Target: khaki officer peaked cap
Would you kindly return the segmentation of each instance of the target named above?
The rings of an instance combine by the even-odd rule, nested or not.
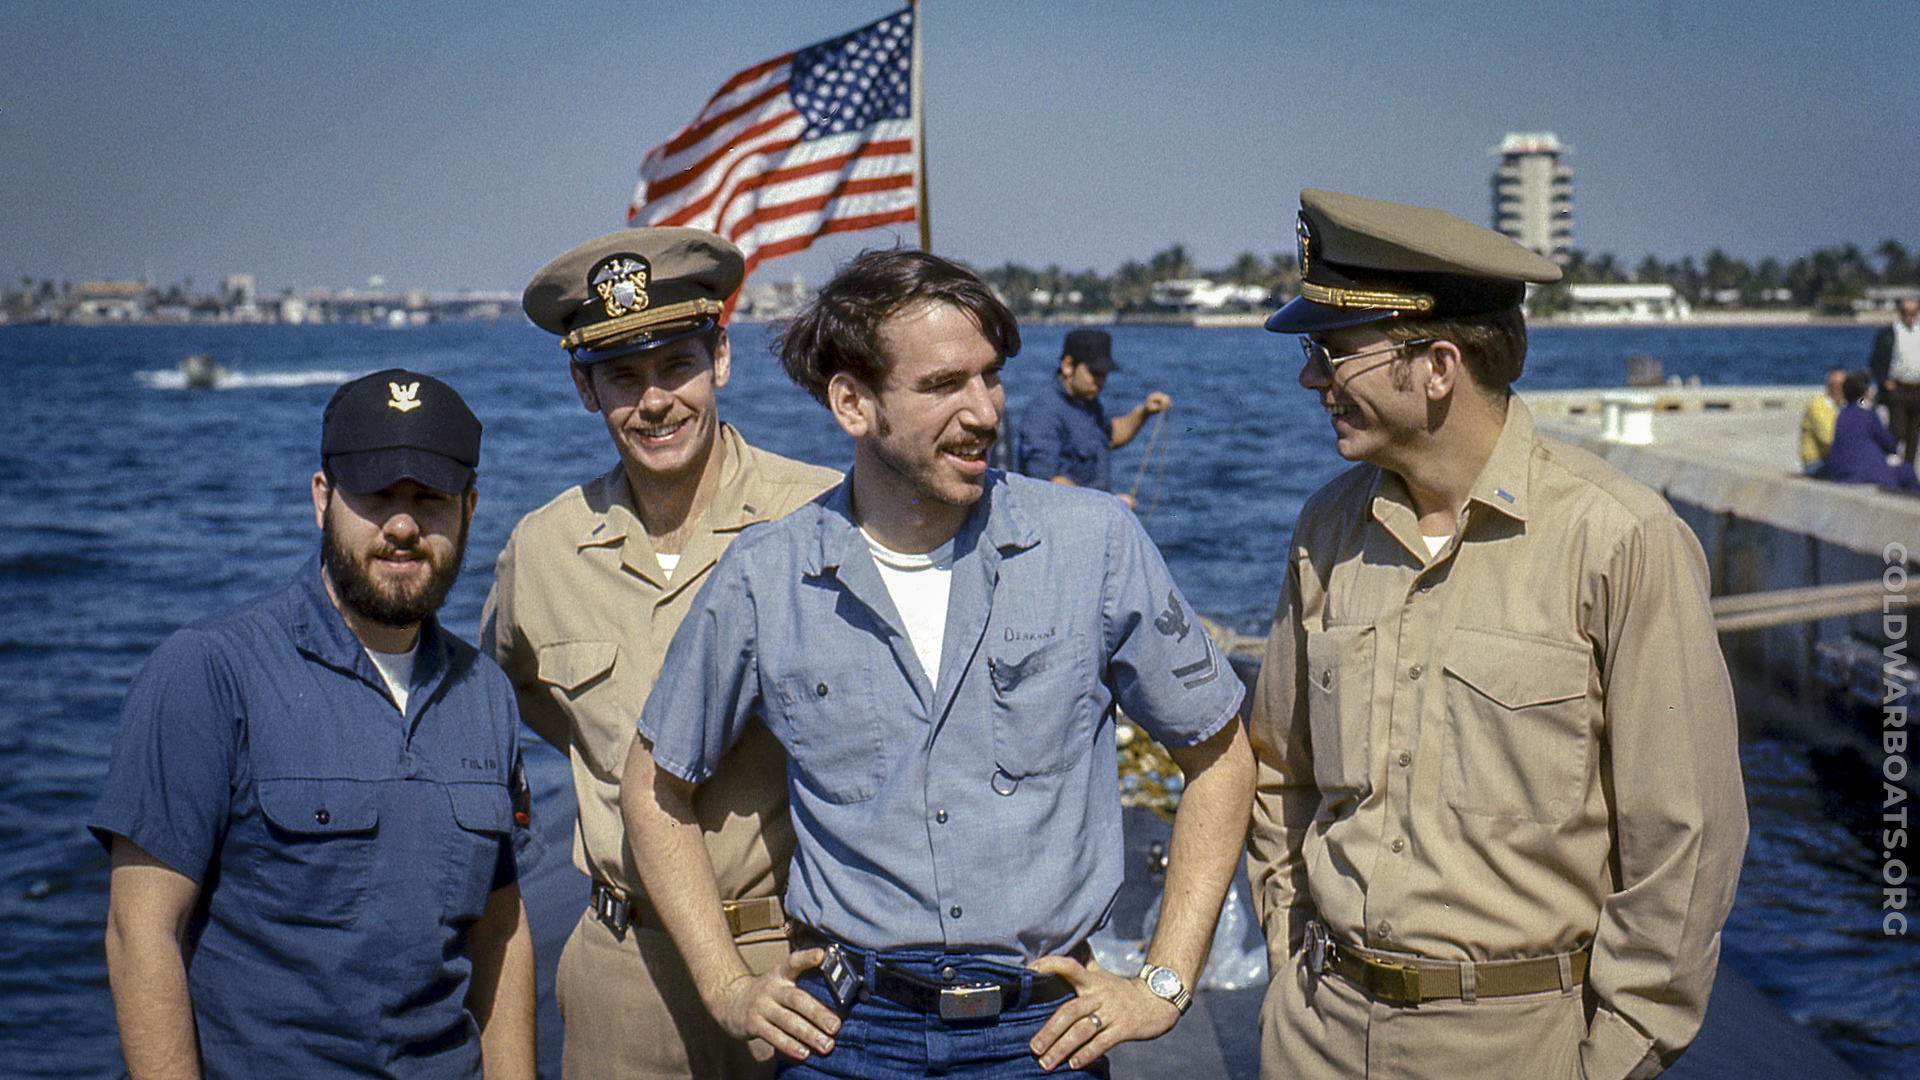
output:
[[[623,230],[588,241],[555,258],[534,275],[523,293],[523,310],[537,326],[561,337],[561,343],[580,363],[588,364],[690,337],[715,327],[726,303],[744,280],[744,258],[736,246],[711,231],[680,227],[651,227]]]
[[[1484,315],[1520,304],[1527,284],[1558,281],[1562,272],[1556,264],[1505,236],[1440,210],[1308,188],[1301,193],[1296,232],[1302,276],[1301,294],[1269,319],[1266,327],[1277,332],[1314,333],[1400,316],[1427,318]]]

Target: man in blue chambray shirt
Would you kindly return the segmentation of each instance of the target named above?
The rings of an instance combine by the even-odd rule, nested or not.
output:
[[[1245,830],[1252,791],[1252,757],[1236,712],[1243,689],[1182,598],[1142,528],[1115,498],[990,471],[985,463],[1004,401],[998,372],[1020,343],[1013,317],[967,269],[920,251],[867,252],[844,268],[782,336],[787,372],[825,406],[855,442],[849,480],[781,521],[746,531],[727,552],[671,645],[626,764],[623,810],[640,872],[709,1009],[728,1031],[773,1042],[788,1077],[939,1071],[968,1076],[1037,1076],[1060,1065],[1101,1076],[1108,1048],[1170,1030],[1190,999]],[[783,968],[755,977],[745,968],[721,918],[690,798],[756,714],[785,746],[798,844],[786,899],[800,948]],[[1105,919],[1121,882],[1123,856],[1112,723],[1116,704],[1166,746],[1189,778],[1174,837],[1161,917],[1141,980],[1127,980],[1092,965],[1084,941]]]

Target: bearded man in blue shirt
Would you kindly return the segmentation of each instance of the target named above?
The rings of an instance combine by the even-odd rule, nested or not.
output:
[[[1004,401],[999,371],[1020,344],[1013,317],[969,270],[921,251],[868,252],[847,265],[785,332],[779,347],[789,375],[823,403],[855,444],[848,481],[780,521],[748,530],[730,548],[678,632],[642,714],[625,771],[623,809],[638,868],[710,1011],[727,1031],[772,1042],[789,1078],[885,1075],[1040,1076],[1064,1064],[1076,1075],[1105,1076],[1104,1054],[1120,1041],[1156,1038],[1176,1024],[1200,972],[1248,820],[1254,767],[1237,710],[1244,690],[1186,605],[1140,525],[1114,498],[990,470],[987,461]],[[780,969],[752,976],[723,923],[691,798],[753,716],[760,716],[789,753],[788,776],[797,842],[786,900],[799,948]],[[1140,979],[1118,977],[1092,963],[1085,941],[1105,921],[1123,876],[1114,722],[1115,705],[1168,748],[1188,779],[1173,838],[1161,917]]]
[[[516,844],[529,822],[513,688],[494,662],[440,627],[435,614],[457,576],[473,511],[482,426],[452,388],[430,377],[395,368],[345,383],[327,406],[312,497],[320,549],[284,588],[178,631],[159,648],[128,690],[102,800],[88,824],[112,853],[105,949],[122,1051],[133,1080],[276,1077],[531,1080],[535,1071],[532,943],[517,884]]]

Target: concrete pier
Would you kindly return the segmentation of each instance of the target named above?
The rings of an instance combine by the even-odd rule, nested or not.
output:
[[[1740,387],[1657,387],[1636,391],[1651,399],[1651,441],[1638,444],[1607,440],[1606,390],[1554,391],[1522,394],[1542,431],[1581,446],[1664,494],[1698,537],[1707,553],[1715,597],[1882,580],[1890,544],[1905,547],[1908,570],[1920,556],[1920,498],[1859,486],[1805,478],[1797,453],[1799,424],[1806,403],[1822,390],[1817,386],[1744,386]],[[1858,667],[1878,704],[1879,680],[1864,676],[1888,641],[1880,610],[1722,635],[1722,645],[1740,688],[1743,723],[1789,729],[1801,737],[1877,752],[1877,731],[1869,733],[1831,722],[1832,691],[1848,682],[1846,668]],[[1915,619],[1908,619],[1904,635],[1912,657]]]

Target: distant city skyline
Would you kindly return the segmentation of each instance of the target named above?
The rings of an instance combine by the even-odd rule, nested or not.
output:
[[[1310,185],[1429,205],[1485,224],[1493,148],[1507,131],[1556,131],[1580,180],[1573,247],[1635,264],[1648,254],[1791,259],[1820,247],[1894,239],[1920,248],[1912,127],[1920,101],[1908,54],[1920,35],[1920,4],[1885,2],[1714,4],[1668,0],[1609,5],[1508,0],[1458,7],[1390,2],[1326,5],[1225,0],[1201,8],[1127,0],[1029,5],[928,0],[923,8],[934,249],[988,268],[1007,262],[1104,272],[1180,242],[1202,268],[1290,250],[1297,190]],[[655,2],[626,8],[555,0],[537,11],[490,2],[279,6],[229,2],[36,4],[0,0],[0,278],[212,280],[252,273],[264,295],[292,287],[359,287],[377,273],[394,288],[515,290],[551,255],[620,225],[642,155],[687,122],[724,78],[741,67],[868,22],[901,5],[889,0]],[[842,237],[763,267],[755,280],[823,279],[835,258],[892,239],[885,230]]]

